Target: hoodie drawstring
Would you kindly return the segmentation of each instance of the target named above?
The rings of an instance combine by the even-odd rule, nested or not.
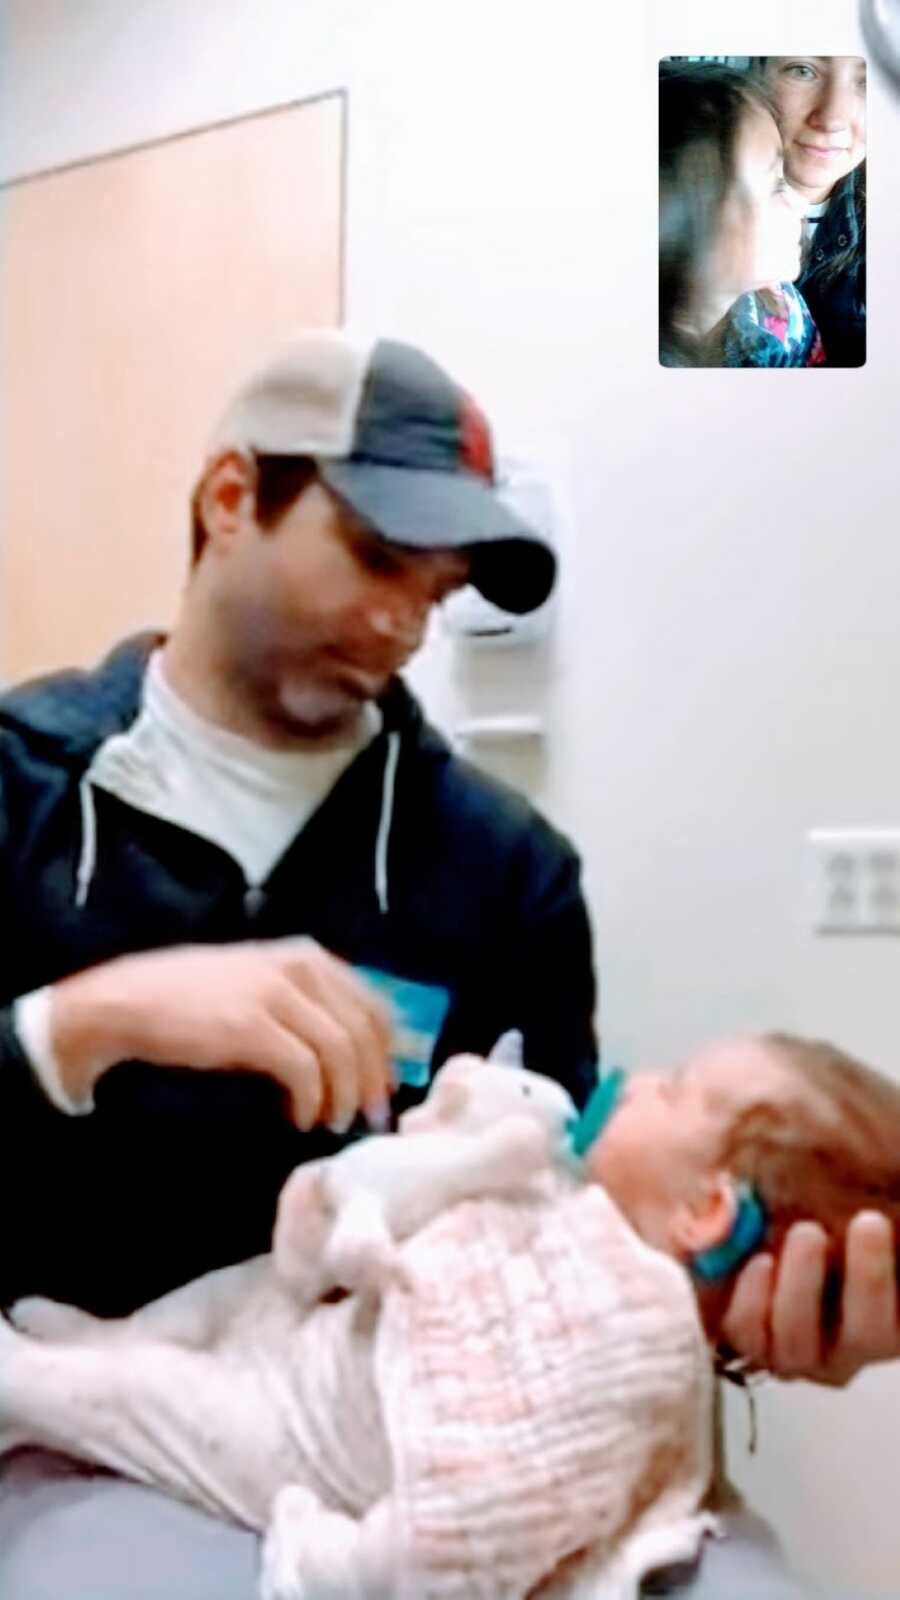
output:
[[[85,774],[80,781],[79,791],[82,825],[82,843],[76,878],[75,906],[81,907],[85,906],[96,864],[97,832],[95,804],[89,775]]]
[[[381,811],[375,846],[375,888],[380,911],[385,916],[389,909],[387,858],[392,821],[395,783],[400,750],[400,733],[395,731],[388,735],[388,745],[384,770]]]
[[[383,781],[381,810],[375,845],[375,891],[381,913],[387,915],[389,908],[387,857],[393,816],[394,794],[401,739],[399,732],[394,731],[388,735]],[[79,782],[79,794],[82,824],[82,842],[76,877],[75,905],[81,909],[86,903],[96,866],[97,846],[97,827],[95,803],[89,775],[85,774]]]

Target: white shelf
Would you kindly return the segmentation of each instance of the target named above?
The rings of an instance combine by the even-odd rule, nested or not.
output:
[[[509,713],[480,716],[461,720],[454,725],[453,734],[457,741],[468,743],[515,742],[544,739],[546,730],[543,718],[536,714]]]

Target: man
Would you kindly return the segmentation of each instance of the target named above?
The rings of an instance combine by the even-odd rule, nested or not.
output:
[[[171,637],[126,642],[93,674],[65,674],[7,695],[0,720],[5,923],[16,932],[5,966],[0,1121],[6,1132],[4,1213],[22,1216],[0,1268],[0,1299],[40,1292],[117,1314],[212,1267],[268,1248],[276,1192],[295,1163],[334,1147],[361,1109],[373,1126],[387,1124],[391,1053],[386,1012],[354,965],[415,983],[433,1011],[434,1065],[460,1045],[486,1052],[507,1028],[521,1028],[527,1062],[556,1075],[582,1101],[594,1074],[594,992],[588,924],[574,851],[522,801],[460,762],[428,727],[396,674],[420,643],[431,605],[469,579],[511,611],[527,611],[546,599],[555,577],[552,551],[494,496],[488,427],[472,401],[421,353],[400,344],[321,333],[299,337],[246,384],[219,424],[194,496],[194,566]]]
[[[220,422],[193,498],[195,564],[172,635],[125,643],[93,674],[68,674],[9,693],[0,705],[0,898],[8,929],[0,1039],[3,1217],[0,1300],[38,1292],[117,1314],[206,1270],[266,1249],[279,1186],[294,1163],[336,1148],[359,1112],[375,1127],[385,1123],[395,1040],[360,966],[420,1005],[420,1082],[394,1095],[395,1110],[423,1090],[429,1071],[457,1047],[485,1052],[507,1028],[522,1030],[526,1064],[556,1075],[581,1102],[594,1076],[594,995],[589,930],[575,853],[525,802],[458,761],[427,725],[396,674],[420,642],[430,607],[467,578],[508,610],[526,611],[545,600],[555,575],[552,552],[493,496],[490,432],[473,402],[418,350],[323,332],[299,337],[245,385]],[[11,1481],[30,1493],[0,1498],[0,1588],[14,1600],[49,1586],[60,1600],[252,1593],[253,1544],[127,1484],[103,1479],[86,1495],[83,1480],[33,1459],[18,1463]],[[825,1242],[798,1233],[773,1293],[770,1263],[738,1285],[732,1328],[735,1346],[760,1363],[816,1366]],[[860,1234],[848,1275],[849,1337],[832,1363],[888,1353],[887,1249],[876,1228]],[[74,1540],[66,1535],[69,1506],[78,1503]]]

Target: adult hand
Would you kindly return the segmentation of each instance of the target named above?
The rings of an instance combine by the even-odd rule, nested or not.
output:
[[[829,1248],[826,1232],[815,1222],[797,1222],[786,1235],[777,1270],[770,1254],[754,1257],[739,1276],[721,1331],[731,1346],[755,1366],[767,1368],[780,1378],[802,1378],[837,1386],[846,1385],[864,1365],[900,1357],[900,1308],[898,1304],[894,1234],[890,1222],[877,1212],[860,1212],[847,1229],[840,1319],[836,1338],[828,1345],[823,1329],[823,1300]]]
[[[386,1125],[391,1079],[389,1018],[381,1002],[350,968],[306,937],[218,946],[186,946],[119,957],[59,982],[52,990],[51,1037],[64,1088],[75,1098],[84,1098],[100,1075],[117,1061],[138,1058],[155,1063],[203,1069],[246,1069],[272,1076],[287,1091],[293,1120],[304,1130],[321,1121],[342,1132],[361,1108],[375,1127]]]

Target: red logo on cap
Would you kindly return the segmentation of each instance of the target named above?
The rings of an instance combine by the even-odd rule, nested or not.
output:
[[[460,458],[465,467],[490,482],[495,478],[491,437],[487,419],[470,396],[466,395],[463,399],[460,418]]]

